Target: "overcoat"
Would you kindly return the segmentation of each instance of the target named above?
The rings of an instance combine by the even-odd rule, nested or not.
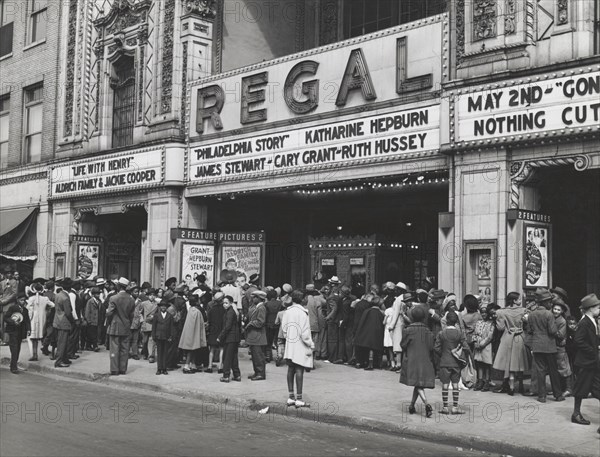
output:
[[[111,320],[107,332],[108,335],[117,336],[126,336],[130,334],[131,321],[132,321],[135,309],[135,301],[131,295],[124,291],[121,291],[110,297],[108,307],[106,314]]]
[[[257,305],[252,304],[248,311],[248,324],[246,327],[246,343],[249,345],[257,345],[262,346],[267,345],[266,329],[265,325],[266,319],[266,312],[265,303],[262,302]]]
[[[355,338],[354,342],[356,346],[364,347],[376,351],[383,351],[384,328],[383,319],[384,316],[378,306],[373,306],[361,313],[361,318],[355,334]]]
[[[300,304],[294,303],[283,314],[281,325],[283,332],[283,336],[286,340],[284,355],[284,359],[289,360],[298,365],[308,368],[313,368],[313,354],[314,343],[311,337],[310,323],[307,310]]]
[[[434,388],[435,384],[435,373],[433,363],[433,357],[434,339],[433,335],[426,325],[417,321],[404,329],[401,345],[403,356],[403,360],[400,378],[400,383],[410,386],[425,388]]]
[[[493,368],[503,372],[505,378],[509,377],[510,372],[520,372],[529,370],[529,361],[526,347],[525,346],[523,328],[523,317],[527,310],[522,307],[508,307],[497,311],[496,316],[496,326],[499,331],[503,332],[493,364]]]
[[[207,346],[206,332],[202,312],[197,307],[193,306],[188,310],[179,341],[179,348],[186,350],[195,350]]]

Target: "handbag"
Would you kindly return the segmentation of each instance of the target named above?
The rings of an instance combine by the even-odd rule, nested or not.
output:
[[[464,353],[462,345],[460,345],[455,348],[451,350],[451,352],[452,356],[456,359],[460,366],[461,370],[467,366],[467,359]]]

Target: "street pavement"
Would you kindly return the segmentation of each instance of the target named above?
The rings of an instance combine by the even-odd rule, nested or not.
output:
[[[183,400],[169,395],[127,391],[98,384],[60,378],[49,387],[47,378],[25,372],[18,377],[11,377],[9,371],[2,369],[0,373],[2,380],[0,399],[2,403],[2,438],[0,442],[0,453],[3,457],[16,456],[188,456],[316,456],[333,455],[356,456],[488,456],[486,452],[476,451],[412,439],[400,439],[396,436],[303,420],[295,420],[278,415],[254,413],[225,416],[207,414],[202,402],[195,400]]]
[[[200,400],[204,414],[225,417],[238,414],[253,414],[268,406],[270,414],[286,417],[299,417],[317,424],[346,425],[364,430],[392,433],[404,438],[417,438],[430,442],[456,446],[464,449],[473,448],[512,455],[545,455],[600,456],[600,436],[596,431],[600,421],[600,411],[597,400],[590,399],[583,401],[582,413],[593,423],[587,427],[570,423],[573,401],[570,397],[565,402],[554,402],[550,397],[547,403],[541,404],[531,397],[461,390],[460,405],[465,414],[453,416],[439,414],[441,407],[441,387],[438,382],[435,389],[426,391],[429,401],[434,407],[434,417],[426,418],[422,404],[417,405],[417,414],[411,416],[407,411],[413,389],[399,383],[399,374],[383,370],[365,371],[342,365],[333,365],[318,361],[314,370],[304,376],[304,399],[311,404],[311,409],[289,410],[284,406],[288,395],[285,366],[277,367],[272,363],[267,365],[267,381],[251,382],[246,377],[253,371],[246,350],[240,350],[240,367],[242,371],[242,382],[220,383],[218,373],[183,374],[181,370],[173,371],[167,376],[155,376],[156,365],[143,361],[130,360],[128,374],[121,376],[109,376],[109,355],[104,349],[97,353],[85,352],[68,368],[57,369],[47,357],[41,356],[40,362],[27,362],[28,354],[27,345],[23,343],[20,367],[51,376],[69,377],[117,387],[127,390],[165,392],[187,399]],[[4,368],[8,365],[9,349],[1,346],[0,355]],[[2,384],[19,376],[2,369]]]

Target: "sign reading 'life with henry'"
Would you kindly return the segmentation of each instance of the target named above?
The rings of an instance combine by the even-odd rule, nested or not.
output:
[[[348,121],[283,132],[264,136],[241,139],[224,143],[208,144],[193,148],[190,153],[190,181],[205,181],[226,176],[241,176],[292,168],[297,169],[310,166],[331,163],[342,164],[349,161],[433,150],[439,148],[439,105],[427,107]]]
[[[565,77],[542,79],[532,82],[473,92],[459,95],[457,102],[458,126],[458,141],[476,141],[497,138],[511,138],[517,136],[568,129],[597,129],[600,121],[600,71],[580,73]]]
[[[162,183],[162,150],[157,150],[127,154],[122,156],[109,156],[101,158],[92,158],[88,160],[52,168],[50,186],[51,196],[56,198],[66,196],[85,194],[92,194],[104,192],[117,192],[122,190]]]

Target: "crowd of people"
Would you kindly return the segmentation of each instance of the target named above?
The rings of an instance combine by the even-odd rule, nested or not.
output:
[[[540,403],[547,402],[546,379],[549,375],[554,401],[564,401],[567,396],[574,396],[573,423],[590,424],[581,414],[581,401],[591,395],[600,400],[600,369],[598,321],[600,301],[593,293],[580,300],[580,320],[571,314],[567,292],[561,288],[535,290],[535,299],[523,305],[521,293],[509,292],[503,308],[469,293],[460,301],[455,294],[437,289],[411,291],[403,282],[374,285],[359,297],[352,295],[351,289],[334,276],[324,284],[308,284],[300,290],[289,285],[261,287],[257,273],[239,285],[224,280],[212,289],[201,274],[193,285],[170,277],[163,288],[154,288],[147,281],[140,285],[125,278],[82,280],[37,278],[22,286],[12,274],[0,279],[0,303],[3,307],[3,339],[11,348],[11,372],[18,373],[17,363],[22,340],[28,338],[31,363],[39,360],[38,351],[54,360],[56,368],[68,367],[83,349],[96,352],[103,346],[110,352],[110,372],[113,376],[126,374],[129,358],[157,364],[156,376],[181,368],[184,374],[218,371],[221,382],[241,381],[237,350],[248,347],[254,371],[247,377],[254,382],[267,379],[267,363],[287,364],[288,406],[307,407],[302,397],[304,373],[315,368],[315,360],[367,370],[384,369],[400,372],[400,382],[414,388],[409,413],[416,413],[416,401],[421,398],[428,418],[434,413],[424,390],[434,388],[436,378],[442,383],[442,414],[460,414],[459,390],[468,389],[535,396]],[[498,387],[492,381],[493,369],[504,379]],[[528,392],[524,387],[524,373],[532,373]]]

